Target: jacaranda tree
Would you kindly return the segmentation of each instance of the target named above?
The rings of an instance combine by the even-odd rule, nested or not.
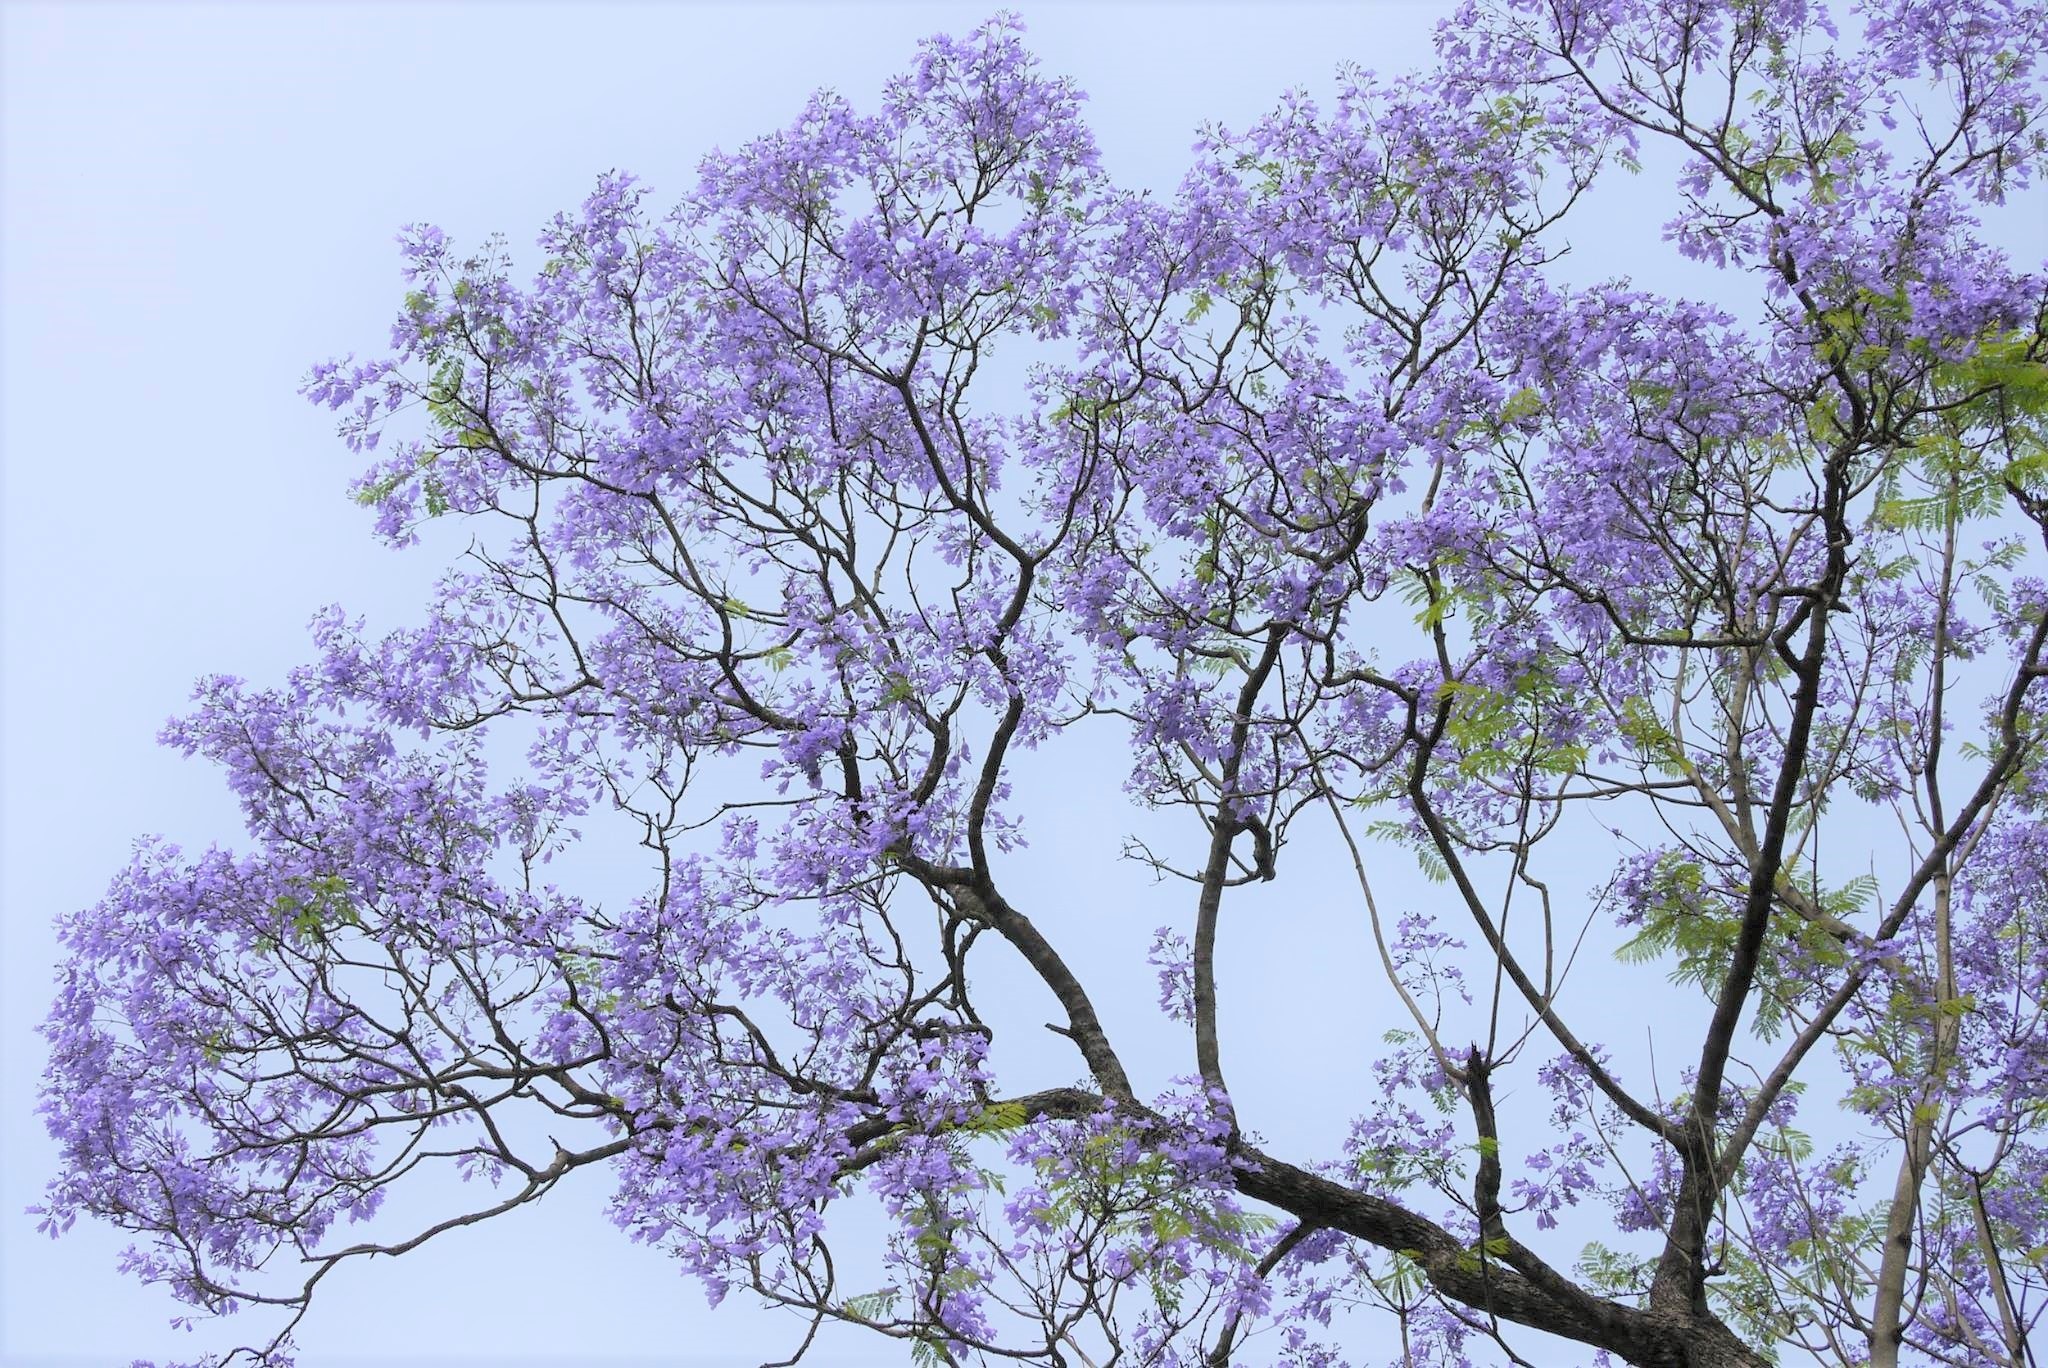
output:
[[[793,1308],[796,1354],[830,1321],[869,1326],[922,1363],[1530,1362],[2027,1364],[2048,1288],[2048,513],[2048,278],[2008,261],[1986,226],[2045,159],[2039,0],[1866,0],[1836,15],[1804,0],[1484,0],[1444,26],[1435,71],[1399,81],[1348,73],[1329,107],[1292,97],[1249,131],[1208,133],[1176,195],[1125,192],[1105,178],[1070,85],[1038,70],[1012,19],[927,44],[872,111],[820,94],[787,129],[705,161],[696,190],[664,213],[620,174],[546,229],[530,286],[498,245],[464,256],[431,227],[406,234],[407,293],[390,359],[320,365],[307,386],[371,463],[357,490],[396,543],[440,517],[474,537],[417,627],[378,638],[336,609],[316,622],[317,659],[274,689],[214,678],[166,738],[221,765],[245,809],[249,846],[194,855],[146,842],[100,904],[68,918],[44,1109],[64,1159],[42,1212],[52,1232],[87,1214],[140,1234],[132,1269],[206,1311],[274,1307],[247,1358],[282,1363],[297,1319],[328,1275],[541,1198],[575,1169],[606,1168],[615,1223],[704,1282]],[[1389,1034],[1317,1045],[1373,1060],[1342,1151],[1282,1154],[1233,1103],[1224,1042],[1258,1003],[1226,991],[1251,884],[1292,880],[1370,924],[1379,951],[1355,969]],[[1085,923],[1116,916],[1090,869],[1033,872],[1064,892],[1048,907],[1016,894],[1033,826],[1008,782],[1024,748],[1121,764],[1148,831],[1130,853],[1186,894],[1138,977],[1188,1042],[1166,1069],[1119,1048],[1096,1005],[1132,971],[1075,953]],[[1653,292],[1563,253],[1562,221],[1677,177],[1664,235],[1699,299]],[[1065,1061],[1042,1076],[997,1076],[995,968],[1042,982]],[[622,820],[637,841],[625,897],[557,884],[549,859]],[[474,1178],[475,1205],[427,1225],[392,1225],[379,1202],[439,1169]],[[1586,1024],[1618,999],[1656,1005],[1656,1054]]]

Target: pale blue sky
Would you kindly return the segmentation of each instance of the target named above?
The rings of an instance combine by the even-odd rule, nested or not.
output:
[[[239,839],[239,821],[214,770],[155,748],[153,734],[206,672],[271,681],[307,655],[306,620],[333,600],[389,626],[410,620],[443,556],[382,551],[344,490],[354,464],[296,388],[309,362],[342,351],[377,352],[401,293],[392,236],[401,222],[432,220],[464,242],[501,230],[519,247],[608,167],[635,171],[664,199],[688,187],[699,155],[783,124],[820,84],[866,103],[924,34],[970,29],[996,5],[149,5],[0,3],[0,462],[0,1366],[195,1355],[213,1339],[167,1329],[175,1303],[114,1273],[119,1234],[82,1225],[53,1245],[19,1211],[37,1198],[54,1157],[32,1112],[57,913],[94,901],[138,834],[159,831],[191,847]],[[540,1208],[329,1279],[301,1335],[303,1365],[487,1362],[748,1364],[787,1350],[795,1323],[759,1316],[737,1294],[714,1316],[660,1256],[627,1244],[603,1218],[604,1178],[580,1174]],[[1171,187],[1199,122],[1249,123],[1290,84],[1321,90],[1342,58],[1390,72],[1417,66],[1445,4],[1368,0],[1346,5],[1018,4],[1047,66],[1079,81],[1109,169],[1123,182]],[[1348,891],[1291,883],[1230,948],[1239,1105],[1284,1152],[1329,1157],[1362,1096],[1366,1064],[1391,1015]],[[1110,766],[1093,777],[1026,769],[1019,786],[1061,799],[1032,818],[1038,868],[1103,869],[1129,825]],[[1143,945],[1178,907],[1126,871],[1099,923],[1068,929],[1125,972],[1104,1013],[1125,1037],[1157,1034]],[[1657,261],[1655,219],[1616,199],[1578,227],[1581,269],[1619,271]],[[854,1337],[813,1358],[826,1368],[898,1362],[893,1347]],[[1074,892],[1043,872],[1026,878],[1071,910]],[[1303,897],[1330,899],[1337,918],[1301,915]],[[1289,999],[1260,1000],[1259,984],[1284,981]],[[1288,1031],[1305,1023],[1318,1032],[1288,1049]]]

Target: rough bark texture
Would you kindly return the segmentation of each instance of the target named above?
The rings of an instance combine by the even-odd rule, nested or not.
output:
[[[1770,1362],[1743,1342],[1713,1314],[1675,1315],[1663,1310],[1638,1310],[1561,1283],[1544,1286],[1501,1262],[1480,1257],[1434,1223],[1387,1200],[1342,1185],[1243,1146],[1236,1185],[1242,1193],[1285,1210],[1298,1219],[1332,1228],[1413,1258],[1440,1292],[1481,1312],[1611,1352],[1639,1368],[1762,1368]]]

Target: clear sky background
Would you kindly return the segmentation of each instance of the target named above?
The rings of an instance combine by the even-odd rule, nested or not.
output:
[[[609,167],[635,171],[665,200],[689,188],[699,156],[787,123],[811,89],[830,84],[864,106],[928,33],[973,28],[995,5],[24,4],[0,4],[0,710],[0,1365],[109,1364],[200,1353],[215,1337],[169,1330],[175,1302],[114,1272],[124,1235],[84,1224],[52,1244],[21,1210],[38,1199],[55,1157],[33,1112],[58,913],[96,901],[137,835],[156,831],[193,848],[240,838],[238,814],[213,769],[156,748],[153,736],[203,673],[273,681],[309,654],[305,622],[329,601],[391,627],[411,620],[445,554],[382,550],[344,489],[356,465],[296,387],[310,362],[344,351],[378,353],[402,292],[392,234],[402,222],[433,221],[465,244],[500,230],[519,248]],[[739,1293],[714,1315],[659,1254],[628,1244],[603,1218],[604,1176],[584,1172],[540,1206],[329,1279],[300,1336],[304,1368],[407,1363],[749,1363],[787,1351],[795,1323],[753,1311]],[[1443,4],[1366,0],[1330,5],[1020,4],[1035,50],[1084,89],[1107,167],[1122,183],[1172,188],[1199,122],[1250,123],[1290,85],[1324,92],[1340,59],[1395,73],[1422,63]],[[1310,919],[1300,901],[1356,894],[1282,882],[1226,967],[1225,1033],[1242,1110],[1282,1153],[1329,1158],[1362,1097],[1388,997],[1355,911]],[[1125,968],[1104,1012],[1120,1039],[1158,1029],[1143,954],[1152,929],[1186,911],[1125,874],[1103,907],[1082,907],[1073,884],[1108,867],[1130,822],[1120,798],[1121,757],[1103,756],[1100,770],[1025,771],[1037,885],[1057,940]],[[1613,201],[1574,227],[1579,265],[1603,273],[1660,262],[1655,214]],[[898,1363],[895,1347],[855,1336],[810,1360],[827,1368]],[[1640,1031],[1643,1008],[1617,996],[1602,1009]]]

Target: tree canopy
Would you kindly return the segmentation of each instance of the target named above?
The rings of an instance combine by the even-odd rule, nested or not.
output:
[[[1435,68],[1393,80],[1347,69],[1327,106],[1297,94],[1245,131],[1207,130],[1175,194],[1121,189],[1101,167],[1072,85],[1039,69],[1012,17],[927,43],[871,110],[822,92],[785,129],[703,162],[697,187],[669,210],[619,172],[546,227],[529,284],[509,248],[410,227],[391,355],[318,365],[306,386],[368,465],[356,492],[396,544],[445,518],[472,538],[415,627],[378,636],[337,607],[315,621],[316,659],[273,688],[211,678],[165,739],[221,766],[247,817],[243,851],[143,843],[100,904],[68,916],[43,1109],[63,1157],[40,1215],[53,1234],[84,1214],[138,1232],[132,1270],[205,1312],[268,1311],[239,1360],[280,1365],[321,1280],[542,1198],[576,1169],[608,1171],[612,1220],[704,1283],[792,1309],[791,1360],[834,1321],[869,1328],[925,1364],[1522,1363],[2027,1365],[2048,1291],[2048,281],[1986,230],[2046,159],[2038,0],[1474,0],[1440,31]],[[1354,978],[1386,1036],[1302,1043],[1366,1062],[1348,1141],[1329,1152],[1285,1153],[1232,1098],[1230,1030],[1260,1006],[1229,991],[1232,960],[1292,885],[1372,932]],[[1090,962],[1086,926],[1119,915],[1099,870],[1034,871],[1056,903],[1020,897],[1035,817],[1011,786],[1024,750],[1123,786],[1147,824],[1129,857],[1185,894],[1144,965]],[[1563,268],[1565,234],[1619,179],[1669,200],[1664,240],[1706,298]],[[1172,1060],[1130,1049],[1097,1006],[1140,983],[1181,1039]],[[473,1180],[461,1211],[408,1226],[378,1208],[441,1171]],[[578,886],[575,852],[601,841],[626,896]],[[1615,1001],[1655,1015],[1661,1051],[1612,1034]],[[983,991],[1021,973],[1055,1014]]]

